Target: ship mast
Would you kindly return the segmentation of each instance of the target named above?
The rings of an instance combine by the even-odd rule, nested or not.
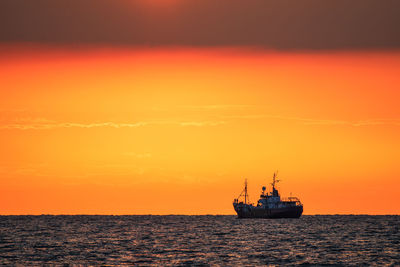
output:
[[[275,184],[279,182],[281,180],[276,180],[277,174],[279,172],[274,172],[273,177],[273,182],[271,184],[273,188],[274,190],[275,188]]]
[[[247,204],[247,195],[248,197],[247,190],[247,179],[245,179],[245,204]]]
[[[247,190],[247,179],[245,179],[245,187],[241,193],[240,194],[238,198],[236,199],[238,199],[243,196],[244,193],[244,203],[247,204],[247,199],[248,201],[249,197]]]

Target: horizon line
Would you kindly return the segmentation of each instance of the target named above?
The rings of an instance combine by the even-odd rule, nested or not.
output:
[[[0,216],[233,216],[237,217],[237,215],[235,214],[171,214],[116,214],[78,214],[80,213],[74,214],[61,214],[63,213],[57,214],[44,213],[42,214],[0,214]],[[341,214],[337,213],[328,214],[330,213],[323,214],[317,213],[315,214],[304,214],[301,216],[400,216],[400,212],[399,214],[374,214],[358,213],[360,214],[345,213]]]

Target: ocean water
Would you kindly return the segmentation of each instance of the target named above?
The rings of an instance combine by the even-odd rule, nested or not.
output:
[[[218,265],[223,266],[293,265],[297,264],[308,265],[342,265],[346,266],[357,265],[400,266],[400,216],[303,216],[299,219],[238,219],[234,216],[66,216],[44,216],[0,216],[0,265],[22,265],[26,266],[45,265],[81,265],[194,266]]]

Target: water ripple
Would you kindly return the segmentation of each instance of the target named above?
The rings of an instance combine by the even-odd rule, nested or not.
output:
[[[239,265],[244,266],[267,265],[334,265],[357,266],[362,265],[393,266],[400,265],[400,216],[304,216],[299,219],[264,220],[260,219],[237,219],[233,216],[50,216],[0,216],[0,265],[63,265],[101,265],[180,266]]]

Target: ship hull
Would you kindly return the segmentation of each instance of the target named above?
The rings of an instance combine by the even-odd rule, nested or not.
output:
[[[277,208],[272,209],[268,209],[261,207],[256,207],[248,205],[234,205],[235,210],[239,218],[263,218],[267,219],[280,218],[299,218],[302,214],[303,210],[303,206],[296,206]]]

